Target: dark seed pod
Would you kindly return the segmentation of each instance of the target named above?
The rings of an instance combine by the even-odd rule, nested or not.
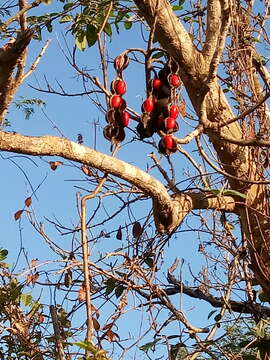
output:
[[[112,144],[115,144],[121,142],[125,139],[125,132],[123,127],[121,126],[117,126],[116,130],[116,134],[117,135],[113,136],[111,143],[112,141]]]
[[[111,125],[107,125],[103,130],[103,134],[105,138],[109,141],[111,141],[113,136],[113,126]]]
[[[165,85],[169,85],[168,82],[168,77],[171,72],[171,70],[168,65],[166,65],[159,71],[158,75],[161,80]]]
[[[142,139],[147,138],[152,137],[155,132],[155,130],[152,126],[148,126],[146,129],[140,121],[136,128],[139,135],[140,140],[144,140]]]
[[[108,112],[106,114],[106,120],[109,124],[113,124],[115,121],[115,109],[111,108],[113,109],[108,110]]]
[[[156,99],[169,98],[171,97],[171,89],[168,85],[164,84],[163,83],[159,89],[154,91],[153,94],[158,98]]]
[[[120,72],[126,68],[128,68],[127,67],[129,63],[129,56],[128,58],[127,54],[122,54],[118,56],[117,56],[114,61],[114,67],[117,72]]]

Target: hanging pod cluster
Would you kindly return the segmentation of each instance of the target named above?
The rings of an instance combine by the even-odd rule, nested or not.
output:
[[[109,101],[109,109],[106,114],[106,118],[108,125],[103,129],[104,137],[113,144],[115,144],[123,141],[125,137],[125,132],[124,128],[129,125],[130,116],[126,109],[127,105],[125,100],[123,99],[123,95],[126,93],[127,87],[126,83],[123,79],[123,70],[127,67],[129,63],[129,57],[125,54],[121,54],[115,58],[114,63],[114,67],[116,71],[116,78],[111,83],[111,94]]]
[[[150,80],[147,86],[147,97],[141,107],[142,113],[137,126],[137,131],[141,140],[151,137],[156,131],[163,135],[159,143],[159,151],[163,154],[169,155],[177,150],[177,144],[172,134],[180,129],[177,120],[180,112],[179,103],[179,94],[178,90],[182,83],[178,73],[178,65],[170,56],[167,62],[154,78]],[[129,58],[127,54],[123,53],[115,58],[114,63],[114,67],[116,71],[116,76],[111,85],[111,95],[109,101],[109,108],[106,114],[106,119],[108,124],[104,129],[104,137],[114,144],[124,141],[125,136],[125,127],[129,125],[130,116],[126,109],[127,105],[123,97],[127,89],[126,83],[123,79],[123,70],[126,69],[129,63]]]
[[[142,114],[137,129],[141,140],[151,136],[156,132],[160,131],[164,134],[159,143],[159,151],[163,154],[169,155],[177,150],[177,144],[175,140],[172,136],[173,133],[179,130],[179,126],[177,120],[179,113],[179,94],[177,90],[181,85],[181,80],[178,74],[178,66],[172,58],[169,58],[167,62],[155,78],[150,80],[148,87],[148,96],[142,104]]]

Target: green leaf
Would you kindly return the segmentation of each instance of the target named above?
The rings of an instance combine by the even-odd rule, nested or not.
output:
[[[124,292],[125,288],[123,285],[120,285],[116,287],[115,292],[116,297],[119,298],[122,294]]]
[[[89,47],[93,46],[96,43],[97,39],[97,30],[95,26],[91,25],[87,25],[86,36],[87,42]]]
[[[64,15],[64,17],[63,15],[59,21],[60,23],[64,23],[73,21],[73,19],[74,19],[72,15]]]
[[[45,25],[48,31],[51,32],[52,32],[53,29],[51,21],[50,22],[46,22]]]
[[[126,30],[128,30],[132,28],[133,23],[130,21],[126,20],[124,23],[124,26]]]
[[[164,56],[164,53],[162,52],[158,52],[156,53],[151,57],[153,58],[158,59]]]
[[[151,268],[152,268],[154,264],[154,259],[152,257],[148,257],[144,259],[144,263],[148,265],[150,269]]]
[[[104,28],[104,31],[111,39],[112,35],[112,29],[110,24],[108,23],[107,22]]]
[[[140,350],[145,352],[146,353],[158,343],[161,339],[157,339],[152,342],[147,343],[139,347]]]
[[[5,260],[8,254],[8,251],[5,249],[0,249],[0,261],[1,261]]]
[[[246,195],[235,190],[230,189],[228,190],[224,190],[223,193],[225,195],[229,195],[238,196],[244,199],[246,199]]]
[[[68,3],[63,6],[63,10],[66,11],[70,9],[70,8],[74,6],[74,3],[72,2],[70,3]]]
[[[27,306],[32,302],[32,298],[31,294],[27,293],[29,294],[26,293],[25,294],[21,294],[20,298],[21,302],[25,305],[23,306]]]
[[[83,32],[81,32],[76,34],[75,43],[78,49],[81,49],[79,50],[84,51],[87,46],[87,38],[85,33]]]
[[[176,5],[172,6],[172,8],[173,11],[178,11],[183,9],[183,7],[179,5]]]
[[[217,312],[217,310],[214,310],[210,311],[210,312],[207,317],[207,319],[210,319],[213,314]]]
[[[86,350],[90,350],[90,351],[94,349],[95,348],[93,344],[86,341],[78,341],[80,342],[76,342],[73,344],[81,348]]]
[[[114,290],[116,286],[116,281],[114,279],[110,278],[106,281],[106,288],[105,295],[109,295]]]
[[[258,298],[259,298],[261,302],[269,302],[269,298],[268,297],[262,289],[261,289],[258,294]]]
[[[185,2],[185,0],[179,0],[179,6],[183,5]]]

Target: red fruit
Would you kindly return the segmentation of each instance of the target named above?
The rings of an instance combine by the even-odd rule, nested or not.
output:
[[[159,89],[162,85],[162,81],[158,78],[156,78],[152,80],[152,85],[153,89]]]
[[[171,86],[175,87],[179,87],[181,85],[181,81],[179,76],[177,74],[173,74],[169,76],[169,82]]]
[[[160,154],[161,153],[165,155],[169,155],[177,150],[177,145],[175,141],[172,137],[171,135],[166,135],[160,140],[158,146]]]
[[[153,111],[154,107],[154,99],[152,97],[148,97],[144,102],[142,106],[143,110],[143,111],[148,112],[149,112],[149,113]]]
[[[110,100],[110,103],[111,107],[115,108],[119,108],[122,104],[123,100],[122,100],[121,96],[117,95],[113,95]]]
[[[173,104],[169,106],[169,116],[175,119],[178,117],[179,113],[179,107]]]
[[[175,118],[171,117],[166,117],[168,118],[164,119],[164,124],[163,122],[165,130],[165,131],[169,133],[174,132],[178,130],[178,124]]]
[[[125,81],[120,79],[113,82],[113,88],[116,93],[116,94],[120,95],[124,95],[126,92],[127,87]]]
[[[129,113],[126,111],[125,110],[122,114],[121,119],[121,123],[123,127],[127,127],[129,123],[130,117]]]
[[[164,144],[165,148],[171,152],[175,152],[177,148],[176,142],[175,141],[172,137],[171,135],[165,135],[162,140]]]

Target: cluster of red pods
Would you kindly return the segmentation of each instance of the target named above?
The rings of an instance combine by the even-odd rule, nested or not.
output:
[[[122,71],[128,66],[129,62],[129,57],[125,54],[116,57],[114,61],[114,67],[117,74],[115,80],[112,81],[111,86],[111,96],[109,100],[109,109],[106,114],[106,119],[108,124],[103,131],[105,138],[109,140],[113,144],[123,141],[125,137],[125,133],[124,128],[128,126],[130,118],[129,114],[126,110],[127,105],[123,97],[127,90],[127,86],[125,81],[123,80],[123,76]]]
[[[181,87],[181,81],[179,76],[173,71],[176,66],[175,62],[168,61],[164,68],[159,71],[158,76],[150,81],[149,91],[149,95],[142,105],[142,114],[139,125],[137,126],[137,130],[140,135],[141,139],[152,136],[154,132],[161,132],[166,134],[161,139],[159,143],[159,151],[164,154],[169,155],[177,150],[177,144],[171,133],[178,131],[179,127],[177,120],[179,114],[178,97],[177,88]]]
[[[159,151],[163,154],[169,155],[177,150],[177,145],[176,141],[172,135],[174,132],[178,131],[179,127],[177,120],[179,113],[179,95],[177,90],[181,85],[181,80],[177,73],[178,67],[174,60],[170,58],[164,66],[148,84],[147,92],[148,96],[142,105],[142,114],[137,127],[137,131],[141,140],[145,138],[151,137],[156,131],[163,135],[159,143]],[[111,95],[109,99],[109,108],[106,114],[106,119],[108,124],[104,129],[104,137],[114,144],[124,141],[125,136],[125,129],[129,124],[130,116],[126,109],[127,105],[123,97],[127,89],[126,83],[123,79],[123,70],[129,65],[129,58],[125,52],[114,59],[114,67],[116,71],[116,76],[111,85]]]

